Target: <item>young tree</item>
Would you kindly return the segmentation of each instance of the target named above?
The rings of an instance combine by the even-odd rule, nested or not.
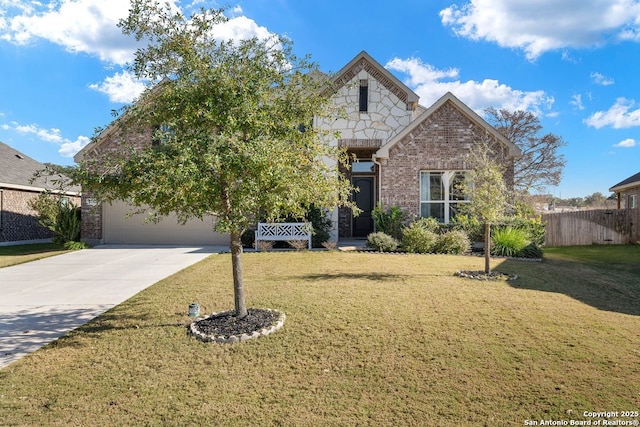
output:
[[[496,160],[490,139],[486,137],[475,144],[469,155],[469,161],[473,167],[464,183],[464,192],[470,196],[471,202],[466,205],[466,213],[477,218],[485,224],[484,236],[485,248],[485,274],[491,274],[490,258],[491,248],[491,225],[501,220],[504,216],[509,206],[510,192],[504,180],[504,165]]]
[[[540,136],[542,127],[536,115],[528,111],[518,110],[513,112],[503,109],[488,108],[484,111],[488,117],[488,121],[504,136],[519,147],[522,151],[522,156],[515,162],[514,189],[519,193],[528,193],[531,189],[541,190],[550,185],[555,186],[559,184],[566,161],[563,155],[558,153],[559,149],[567,144],[560,136],[549,133]]]
[[[146,90],[135,104],[127,109],[114,124],[122,139],[122,150],[98,153],[80,163],[76,176],[85,189],[101,200],[127,200],[137,206],[149,206],[160,216],[175,212],[181,221],[213,214],[217,219],[213,229],[230,235],[236,318],[247,316],[243,283],[241,233],[262,214],[272,221],[288,215],[304,217],[308,206],[329,208],[349,204],[350,185],[327,158],[346,164],[346,154],[323,143],[321,131],[309,125],[317,117],[327,112],[327,99],[321,95],[328,84],[317,76],[315,64],[294,55],[290,41],[277,37],[264,40],[221,41],[216,38],[214,26],[226,20],[222,10],[202,10],[188,18],[170,7],[151,0],[132,0],[129,17],[119,23],[123,32],[149,44],[137,51],[132,70],[138,78],[161,83]],[[141,149],[133,147],[138,133],[155,128],[155,145]]]

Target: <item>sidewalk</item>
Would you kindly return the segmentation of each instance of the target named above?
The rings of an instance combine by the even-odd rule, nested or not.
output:
[[[56,339],[124,301],[151,285],[205,258],[211,254],[223,251],[229,248],[212,246],[202,247],[144,246],[105,245],[0,269],[0,369]]]

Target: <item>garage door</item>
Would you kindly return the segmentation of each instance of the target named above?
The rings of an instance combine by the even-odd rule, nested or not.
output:
[[[127,213],[131,210],[125,202],[114,202],[103,206],[103,230],[105,243],[120,244],[155,244],[178,245],[229,245],[229,239],[228,235],[213,232],[213,217],[209,217],[204,220],[191,220],[182,226],[174,216],[165,217],[158,223],[145,223],[146,214],[139,214],[127,217]]]

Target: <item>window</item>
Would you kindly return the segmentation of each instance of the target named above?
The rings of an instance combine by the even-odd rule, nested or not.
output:
[[[374,172],[374,165],[373,161],[354,161],[351,166],[352,166],[352,169],[351,169],[353,173],[370,173]]]
[[[628,206],[629,204],[629,209],[635,209],[638,207],[637,200],[637,195],[633,194],[634,195],[629,195],[629,199]]]
[[[359,91],[359,111],[362,112],[367,112],[368,110],[368,81],[366,80],[360,80]]]
[[[420,215],[423,217],[433,217],[444,223],[449,223],[450,220],[457,215],[462,204],[469,202],[469,198],[463,192],[463,188],[465,177],[465,172],[461,171],[422,171],[420,178]]]
[[[154,127],[153,132],[152,146],[156,147],[165,144],[170,141],[171,138],[175,136],[175,132],[166,124],[162,124]]]

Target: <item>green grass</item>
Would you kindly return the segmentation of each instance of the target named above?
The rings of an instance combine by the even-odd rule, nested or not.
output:
[[[35,244],[8,246],[0,246],[0,268],[23,263],[56,255],[67,252],[61,245],[52,243],[48,243],[44,244]]]
[[[520,276],[515,282],[480,282],[453,276],[457,269],[482,269],[483,258],[440,255],[399,255],[328,252],[281,252],[244,255],[245,283],[249,307],[276,308],[288,314],[284,328],[268,336],[241,344],[225,345],[199,342],[186,334],[188,304],[197,300],[204,312],[227,310],[232,306],[230,255],[216,255],[157,284],[41,350],[0,371],[0,425],[128,426],[139,425],[341,426],[346,425],[523,425],[526,419],[582,419],[582,412],[636,410],[640,405],[640,294],[640,267],[629,264],[623,269],[596,267],[566,252],[551,250],[543,262],[493,260],[493,268]],[[610,248],[598,247],[605,255]]]

